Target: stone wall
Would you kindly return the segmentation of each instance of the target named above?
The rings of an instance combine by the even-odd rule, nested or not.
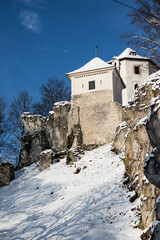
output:
[[[122,106],[115,102],[114,104],[113,99],[112,90],[101,90],[103,91],[92,92],[81,95],[73,96],[69,122],[69,132],[71,127],[78,123],[81,127],[83,143],[84,146],[93,145],[100,145],[111,142],[113,139],[115,130],[117,126],[122,120]]]

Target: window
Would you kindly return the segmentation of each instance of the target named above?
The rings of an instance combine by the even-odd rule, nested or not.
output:
[[[138,85],[139,84],[135,84],[134,87],[135,91],[137,89]]]
[[[100,80],[100,85],[102,85],[102,80]]]
[[[134,52],[130,52],[129,56],[130,55],[136,56],[136,52],[132,51]]]
[[[95,89],[95,81],[89,81],[89,90]]]
[[[84,88],[84,83],[82,83],[82,88]]]
[[[135,70],[134,68],[135,72],[135,74],[140,74],[140,67],[139,66],[135,66]]]

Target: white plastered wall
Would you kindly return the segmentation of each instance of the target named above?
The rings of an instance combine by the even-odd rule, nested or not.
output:
[[[79,74],[70,75],[69,77],[71,81],[72,96],[90,92],[103,90],[107,89],[111,90],[113,89],[112,78],[112,74],[113,70],[111,69],[109,70],[103,70],[88,72],[86,72]],[[89,82],[91,81],[95,81],[95,89],[89,90]]]
[[[125,88],[122,93],[123,99],[123,105],[126,105],[131,97],[135,89],[135,85],[138,84],[139,84],[149,76],[149,61],[137,60],[132,60],[134,59],[128,60],[130,59],[123,59],[125,60],[121,60],[120,70],[120,74],[126,86],[126,90]],[[135,66],[139,66],[140,72],[140,74],[135,74],[134,70]]]

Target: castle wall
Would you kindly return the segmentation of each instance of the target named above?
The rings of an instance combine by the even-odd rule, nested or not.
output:
[[[74,124],[79,124],[82,131],[83,145],[99,145],[111,142],[113,140],[114,134],[116,127],[122,120],[122,107],[119,103],[114,103],[112,99],[112,90],[104,90],[100,91],[92,92],[73,96],[72,103],[69,120],[69,131]]]
[[[120,78],[117,73],[113,71],[112,73],[113,77],[113,100],[114,102],[118,102],[118,103],[122,104],[122,91],[124,87],[122,84],[122,81],[121,83]]]

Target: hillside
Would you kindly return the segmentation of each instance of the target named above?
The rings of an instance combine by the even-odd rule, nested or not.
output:
[[[50,168],[41,172],[39,170],[39,163],[35,163],[28,167],[24,168],[16,173],[16,179],[8,186],[0,188],[0,239],[5,240],[32,239],[36,240],[41,239],[50,239],[59,240],[63,239],[90,240],[133,240],[140,239],[141,230],[132,227],[137,225],[138,221],[138,212],[136,209],[138,205],[138,200],[131,204],[129,200],[134,193],[124,188],[123,184],[125,171],[123,162],[118,155],[116,155],[110,151],[110,145],[105,145],[94,150],[86,152],[78,162],[70,166],[65,164],[65,159],[52,165]],[[77,174],[75,173],[78,168],[82,170]]]

